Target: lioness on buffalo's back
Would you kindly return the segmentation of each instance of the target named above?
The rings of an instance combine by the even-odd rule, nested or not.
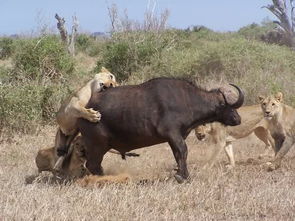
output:
[[[98,122],[100,119],[100,114],[98,110],[94,110],[91,108],[85,108],[93,93],[98,93],[106,88],[113,87],[117,86],[116,77],[105,68],[101,67],[101,72],[95,75],[93,79],[89,81],[82,87],[71,97],[62,104],[57,114],[56,119],[59,126],[56,136],[55,141],[55,147],[58,155],[60,156],[55,165],[55,170],[60,170],[63,162],[66,151],[69,147],[72,140],[75,138],[79,131],[77,129],[77,122],[78,118],[83,118],[89,121],[94,122]]]
[[[103,117],[99,123],[93,123],[83,119],[78,119],[78,127],[85,141],[86,147],[86,155],[87,161],[86,166],[92,174],[104,174],[101,165],[104,155],[111,147],[122,153],[135,149],[161,143],[168,142],[171,148],[177,163],[178,167],[175,177],[179,183],[189,176],[186,163],[187,155],[187,148],[185,139],[191,130],[200,124],[218,121],[226,125],[238,125],[241,121],[236,109],[243,105],[244,95],[238,87],[234,86],[239,92],[237,99],[234,99],[233,92],[224,88],[221,88],[208,91],[199,88],[187,81],[183,80],[168,78],[156,78],[139,85],[125,86],[114,87],[102,92],[93,94],[86,108],[92,108],[100,111]]]

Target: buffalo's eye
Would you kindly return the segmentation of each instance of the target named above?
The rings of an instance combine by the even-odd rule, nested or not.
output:
[[[272,107],[273,106],[276,104],[272,103]]]
[[[267,103],[263,103],[263,106],[267,105],[265,104]]]

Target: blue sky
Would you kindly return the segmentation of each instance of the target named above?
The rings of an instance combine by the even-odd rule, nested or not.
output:
[[[80,24],[80,30],[90,32],[100,31],[104,32],[109,30],[110,24],[107,12],[107,4],[115,3],[122,13],[127,8],[130,19],[142,20],[144,12],[148,4],[148,0],[0,0],[0,35],[20,34],[21,33],[27,34],[38,29],[38,20],[54,28],[55,24],[54,14],[57,13],[66,19],[68,25],[71,24],[71,16],[76,14]],[[271,0],[176,0],[157,0],[157,5],[156,10],[159,12],[167,8],[170,12],[170,16],[168,22],[171,27],[181,28],[185,28],[191,25],[204,25],[216,31],[234,31],[241,27],[254,22],[259,23],[266,17],[273,18],[269,11],[260,7],[271,3]]]

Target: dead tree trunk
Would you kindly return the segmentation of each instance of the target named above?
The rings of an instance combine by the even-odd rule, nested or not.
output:
[[[278,21],[273,21],[279,26],[280,30],[284,35],[285,41],[287,45],[293,48],[295,48],[295,41],[294,39],[295,35],[294,31],[295,27],[295,14],[294,7],[295,9],[295,4],[294,0],[289,0],[290,4],[290,12],[288,12],[288,8],[287,5],[286,0],[272,0],[273,4],[265,6],[263,7],[266,8],[273,14],[278,18]]]
[[[68,49],[69,53],[73,56],[75,55],[75,44],[77,32],[78,24],[77,17],[75,16],[73,16],[73,22],[71,36],[70,40],[68,44]]]
[[[57,19],[57,27],[59,31],[63,42],[67,48],[68,53],[73,56],[75,55],[75,43],[77,32],[78,24],[77,17],[75,16],[73,16],[73,22],[71,36],[69,36],[65,27],[65,19],[60,17],[58,14],[55,14],[55,18]]]

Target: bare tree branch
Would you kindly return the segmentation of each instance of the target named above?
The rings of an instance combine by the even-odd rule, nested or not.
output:
[[[55,17],[58,21],[57,26],[57,27],[60,33],[62,41],[63,41],[67,48],[69,54],[73,56],[75,55],[75,42],[77,33],[78,23],[77,17],[75,16],[71,17],[73,18],[73,23],[71,32],[71,36],[69,37],[66,29],[64,23],[65,25],[65,19],[60,17],[56,12]]]
[[[290,46],[294,48],[295,46],[295,39],[294,41],[295,33],[294,34],[295,23],[294,0],[289,0],[290,6],[291,8],[289,13],[287,5],[286,0],[272,0],[273,4],[265,6],[262,8],[266,8],[273,14],[277,17],[278,21],[274,21],[282,31],[286,40],[286,43]]]
[[[75,55],[75,44],[77,32],[78,25],[78,21],[76,16],[74,16],[72,17],[73,21],[71,36],[69,43],[68,48],[69,53],[73,56]]]
[[[55,17],[58,20],[57,27],[60,33],[62,41],[66,44],[70,43],[69,42],[69,40],[68,36],[67,31],[64,25],[65,23],[65,19],[60,17],[56,12]]]
[[[109,18],[111,23],[111,32],[114,32],[116,29],[116,24],[118,21],[117,22],[118,18],[118,10],[116,4],[112,4],[112,6],[111,7],[107,6]]]
[[[144,15],[144,21],[142,22],[137,21],[129,18],[127,10],[125,9],[122,17],[119,17],[117,6],[113,3],[111,7],[108,6],[108,12],[111,25],[111,33],[116,32],[126,32],[139,30],[150,31],[154,31],[158,32],[165,29],[167,25],[168,18],[170,13],[167,9],[163,11],[160,15],[156,12],[157,0],[149,0],[148,3],[146,11]]]

